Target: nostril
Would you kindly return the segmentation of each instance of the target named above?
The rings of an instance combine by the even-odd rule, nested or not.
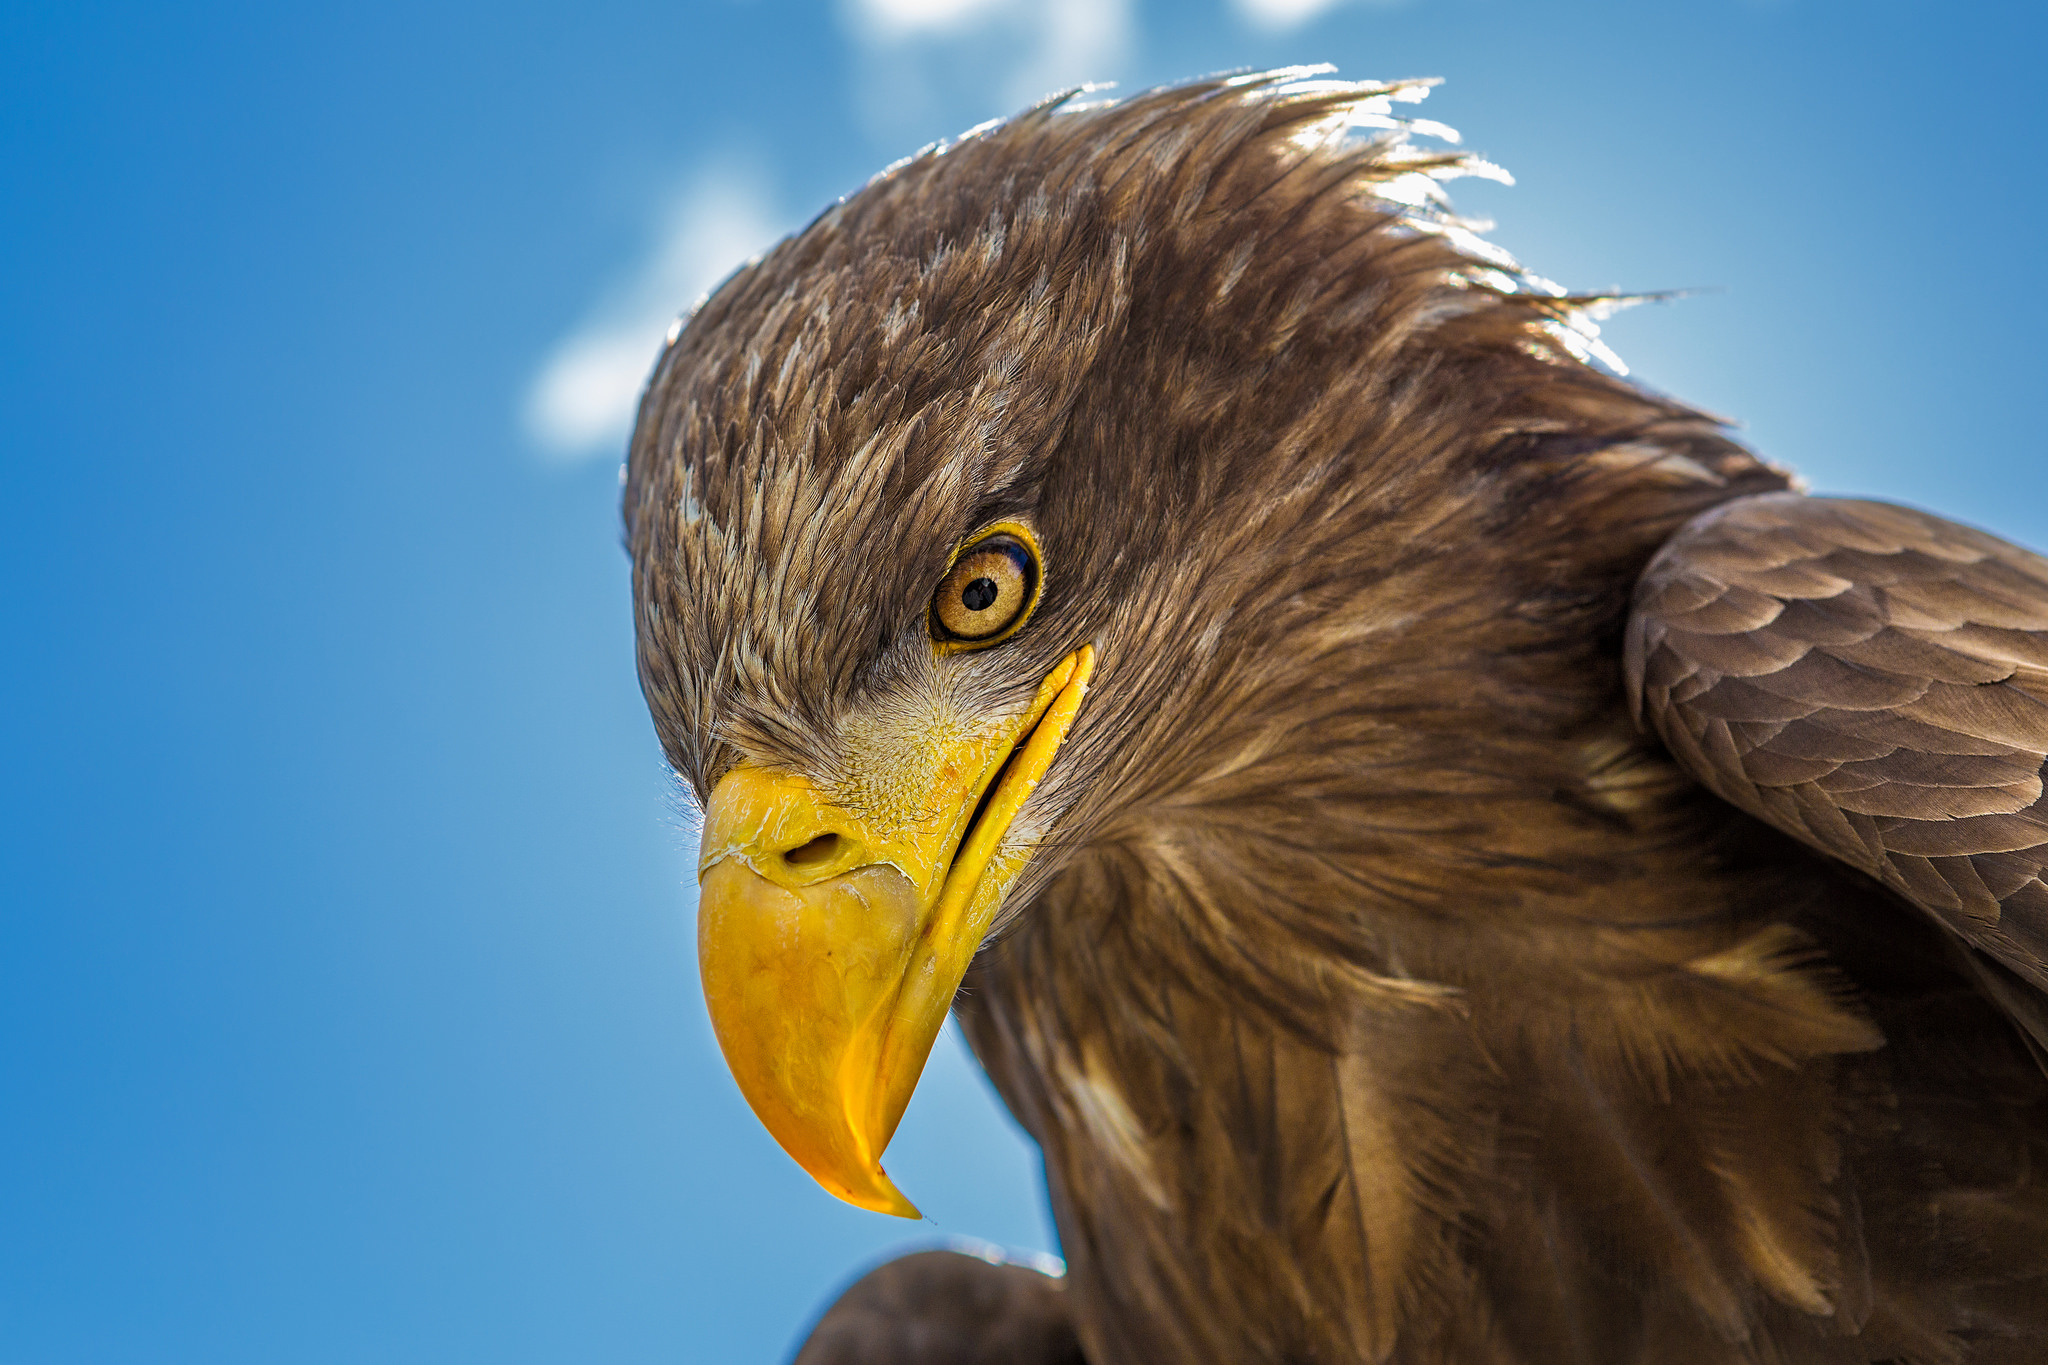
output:
[[[829,832],[820,835],[800,846],[786,851],[783,856],[787,863],[800,868],[816,866],[830,861],[839,852],[840,836]]]

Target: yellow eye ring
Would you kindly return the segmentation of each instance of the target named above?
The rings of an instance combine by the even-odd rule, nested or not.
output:
[[[953,551],[928,609],[928,625],[936,650],[942,654],[977,650],[1001,643],[1022,629],[1035,610],[1043,585],[1042,557],[1032,530],[1019,522],[999,522],[983,528]]]

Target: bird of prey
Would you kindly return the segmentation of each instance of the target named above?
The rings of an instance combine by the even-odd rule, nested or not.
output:
[[[643,397],[624,490],[641,680],[666,757],[703,806],[698,943],[709,1012],[732,1073],[767,1130],[825,1189],[868,1210],[914,1214],[879,1162],[948,1008],[1043,1157],[1065,1276],[936,1253],[886,1266],[825,1316],[803,1362],[1711,1365],[2048,1361],[2048,561],[1979,531],[1896,505],[1808,496],[1706,414],[1627,381],[1592,338],[1590,307],[1527,273],[1450,212],[1440,182],[1483,166],[1421,145],[1398,106],[1421,90],[1292,71],[1202,80],[1102,105],[1050,102],[899,163],[723,283],[670,339]]]

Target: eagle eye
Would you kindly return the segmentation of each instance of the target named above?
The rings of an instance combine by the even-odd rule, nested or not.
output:
[[[1019,630],[1037,601],[1040,575],[1036,545],[1024,527],[1004,524],[963,547],[954,558],[933,597],[930,610],[931,634],[944,650],[953,651],[980,648],[999,642]]]

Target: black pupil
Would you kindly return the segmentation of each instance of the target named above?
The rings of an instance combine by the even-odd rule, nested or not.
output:
[[[961,599],[964,606],[971,612],[981,612],[994,603],[1000,593],[995,581],[987,577],[981,577],[972,581],[962,590]]]

